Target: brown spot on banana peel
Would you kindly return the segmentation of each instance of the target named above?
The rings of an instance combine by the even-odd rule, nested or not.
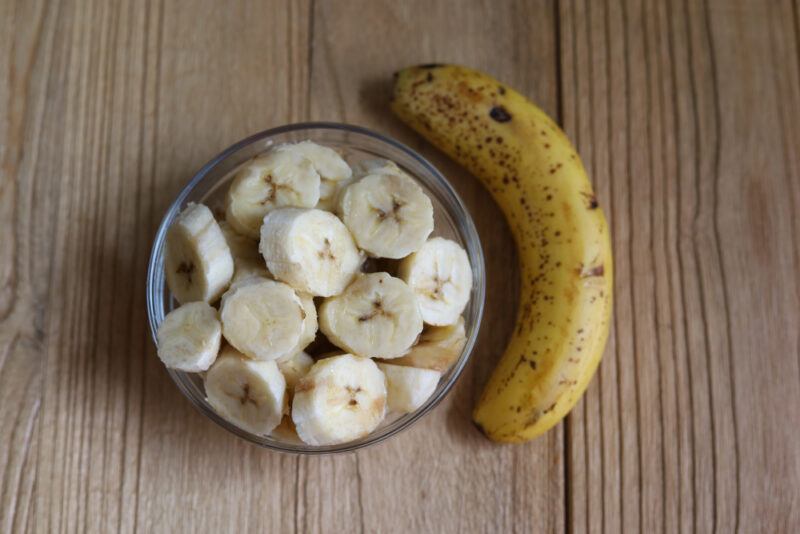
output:
[[[508,122],[512,120],[511,114],[501,105],[492,107],[489,113],[490,117],[497,122],[502,123]]]

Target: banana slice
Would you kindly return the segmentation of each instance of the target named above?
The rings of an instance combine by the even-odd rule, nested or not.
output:
[[[335,211],[339,193],[349,182],[352,176],[352,170],[343,158],[334,149],[317,144],[310,141],[305,141],[290,145],[286,145],[286,149],[295,151],[309,160],[321,178],[319,201],[315,208],[329,211]]]
[[[257,361],[249,360],[230,346],[226,346],[215,363],[208,371],[205,378],[205,390],[208,401],[218,414],[243,429],[258,435],[268,434],[281,422],[285,400],[286,382],[275,361]]]
[[[158,345],[157,352],[159,357],[167,367],[187,372],[199,372],[207,370],[215,360],[220,349],[221,337],[221,327],[217,311],[206,302],[192,302],[183,305],[167,314],[158,329],[157,334]]]
[[[319,199],[320,177],[311,162],[297,151],[288,149],[284,146],[277,146],[264,155],[257,157],[239,171],[230,186],[226,200],[226,219],[237,232],[255,239],[259,239],[259,232],[264,216],[273,209],[289,206],[304,207],[314,207]]]
[[[395,358],[404,355],[416,340],[423,327],[422,319],[414,292],[401,280],[385,273],[362,274],[339,296],[327,299],[320,307],[320,329],[336,345],[352,353],[367,357]]]
[[[290,415],[284,415],[284,416],[280,424],[274,429],[272,431],[270,435],[275,439],[284,442],[295,444],[302,445],[303,443],[298,436]]]
[[[232,278],[234,266],[230,250],[223,234],[210,209],[202,204],[190,203],[178,216],[168,231],[166,238],[165,263],[165,271],[168,287],[177,301],[182,304],[193,301],[214,302],[227,288]]]
[[[401,357],[391,360],[391,364],[435,370],[444,373],[458,360],[466,343],[465,327],[463,318],[459,317],[458,321],[453,325],[438,327],[434,326],[425,328],[420,336],[418,343],[407,353]]]
[[[231,281],[231,285],[235,284],[239,281],[255,276],[267,278],[271,278],[264,261],[258,249],[258,241],[238,233],[226,222],[222,220],[219,224],[231,252],[234,264],[234,273]]]
[[[272,211],[265,217],[261,232],[260,250],[270,271],[276,278],[289,284],[298,290],[316,296],[331,296],[341,293],[358,271],[362,262],[362,258],[349,231],[336,216],[326,211],[311,209],[284,208]]]
[[[320,190],[320,200],[315,208],[335,213],[337,210],[339,205],[339,201],[344,190],[352,183],[352,179],[338,181],[324,180],[321,181]]]
[[[380,172],[370,173],[347,187],[341,196],[339,212],[345,225],[350,229],[358,245],[372,256],[396,259],[404,257],[420,248],[433,230],[433,208],[430,200],[419,185],[410,177],[401,171],[393,172]]]
[[[326,445],[346,442],[365,436],[376,429],[385,416],[387,394],[385,377],[373,360],[346,354],[321,360],[314,364],[308,374],[299,380],[295,390],[291,413],[298,434],[305,443],[312,445]]]
[[[402,366],[382,363],[378,363],[378,366],[385,375],[387,382],[387,395],[388,409],[393,412],[404,413],[410,413],[415,411],[423,405],[434,392],[441,376],[440,372],[434,370]]]
[[[296,353],[290,357],[278,360],[277,364],[286,381],[287,389],[292,392],[300,379],[308,373],[314,363],[314,359],[306,353],[301,351]]]
[[[258,360],[274,360],[292,354],[297,346],[303,331],[306,314],[301,301],[292,288],[282,283],[261,278],[254,278],[236,283],[222,298],[221,311],[222,333],[227,341],[246,356]]]
[[[318,320],[317,311],[312,296],[304,293],[299,293],[298,296],[300,299],[302,308],[305,314],[305,318],[303,324],[303,328],[298,343],[293,351],[294,354],[302,351],[314,341],[318,328]]]
[[[440,326],[453,324],[457,321],[469,301],[472,284],[472,270],[466,253],[460,245],[444,238],[437,237],[429,240],[416,252],[410,255],[401,262],[398,271],[399,276],[411,287],[417,296],[424,321],[429,324]]]
[[[262,258],[261,265],[248,262],[243,262],[237,265],[234,272],[234,275],[231,281],[230,288],[242,282],[255,278],[264,279],[273,279],[273,278],[267,269]]]
[[[353,174],[358,178],[371,174],[381,174],[398,175],[403,174],[403,172],[396,163],[390,160],[382,159],[369,159],[360,161],[353,166]]]

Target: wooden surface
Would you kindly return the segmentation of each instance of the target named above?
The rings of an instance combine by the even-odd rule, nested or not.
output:
[[[0,439],[0,531],[186,532],[798,532],[800,524],[800,6],[787,0],[472,1],[138,1],[0,0]],[[354,454],[308,458],[266,452],[236,439],[200,416],[178,392],[155,356],[144,309],[145,268],[154,231],[169,202],[199,166],[232,142],[261,129],[307,119],[344,121],[380,129],[418,149],[444,170],[467,203],[482,236],[488,268],[487,312],[473,360],[449,399],[412,429],[381,445]],[[585,398],[566,421],[542,438],[522,446],[497,446],[481,438],[468,421],[470,409],[511,330],[516,288],[513,244],[498,209],[475,181],[387,114],[386,94],[392,71],[405,65],[433,61],[461,62],[486,70],[530,96],[561,122],[583,156],[613,229],[617,278],[614,328],[603,363]]]

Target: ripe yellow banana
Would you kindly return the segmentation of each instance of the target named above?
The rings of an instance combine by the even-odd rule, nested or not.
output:
[[[579,400],[599,364],[607,338],[612,301],[612,260],[608,227],[575,149],[554,121],[522,95],[481,72],[455,65],[427,65],[400,70],[395,79],[392,110],[404,121],[478,177],[489,190],[505,214],[519,249],[521,276],[520,303],[514,333],[472,416],[490,440],[518,443],[532,439],[558,423]]]

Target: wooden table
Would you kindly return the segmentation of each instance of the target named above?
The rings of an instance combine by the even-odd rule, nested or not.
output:
[[[545,1],[139,1],[1,0],[0,5],[0,426],[0,531],[283,532],[799,532],[800,520],[800,6],[787,0]],[[445,171],[470,208],[484,243],[488,272],[487,313],[472,362],[447,401],[412,429],[381,445],[351,455],[302,457],[271,453],[236,439],[200,416],[176,390],[155,355],[144,312],[145,269],[155,228],[175,195],[198,167],[230,143],[264,128],[310,119],[350,122],[381,130],[413,146]],[[516,301],[513,243],[498,210],[478,183],[388,114],[387,89],[394,69],[429,61],[460,62],[486,70],[533,98],[562,123],[584,158],[612,227],[617,277],[613,332],[601,367],[587,394],[564,424],[526,446],[499,446],[484,440],[470,424],[469,412],[511,329]]]

